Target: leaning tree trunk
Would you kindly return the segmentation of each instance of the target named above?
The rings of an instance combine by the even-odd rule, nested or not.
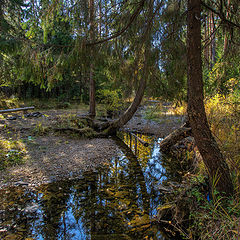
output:
[[[201,48],[201,21],[200,17],[201,9],[201,0],[188,0],[188,15],[187,22],[188,26],[187,35],[187,48],[188,70],[188,116],[194,138],[210,177],[211,181],[219,192],[224,192],[230,196],[233,192],[233,187],[228,166],[213,136],[209,127],[205,111],[203,91],[202,69]]]
[[[132,118],[134,114],[137,110],[140,104],[143,97],[146,86],[148,75],[148,62],[150,51],[150,45],[151,47],[150,39],[151,39],[150,35],[152,26],[153,12],[153,0],[149,0],[149,14],[148,19],[144,33],[140,42],[139,48],[141,51],[144,47],[144,58],[143,63],[142,74],[138,89],[136,94],[134,100],[128,109],[116,120],[109,122],[102,122],[91,118],[91,112],[90,117],[84,116],[82,118],[87,121],[86,125],[91,128],[92,133],[91,136],[94,137],[105,137],[109,135],[115,135],[118,129],[124,125]],[[64,130],[76,131],[74,132],[79,132],[79,129],[71,128],[67,128]],[[86,128],[85,128],[83,132],[86,132]],[[138,64],[138,57],[136,62]],[[92,0],[88,0],[91,2]],[[57,129],[58,131],[61,129]]]
[[[149,2],[148,15],[148,19],[145,32],[142,39],[142,43],[140,48],[144,47],[144,54],[143,59],[144,57],[142,75],[137,92],[133,101],[129,108],[126,110],[124,114],[120,116],[117,120],[112,123],[108,130],[110,134],[111,134],[115,133],[118,129],[122,127],[132,118],[134,114],[137,110],[142,100],[146,86],[146,84],[148,76],[148,62],[150,53],[151,39],[151,35],[152,21],[148,21],[153,17],[153,0],[150,0]]]
[[[137,110],[142,100],[146,86],[146,78],[145,74],[144,74],[141,79],[139,86],[134,99],[132,103],[129,107],[119,118],[108,125],[106,123],[105,126],[102,128],[106,128],[104,134],[107,135],[114,135],[118,129],[122,127],[132,118],[134,114]],[[145,62],[144,66],[146,64]],[[145,66],[144,67],[145,69]]]

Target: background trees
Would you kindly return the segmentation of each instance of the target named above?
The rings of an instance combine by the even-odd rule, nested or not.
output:
[[[13,93],[18,93],[23,97],[57,97],[61,100],[69,100],[73,98],[88,102],[88,89],[90,74],[95,76],[97,96],[99,90],[118,88],[124,97],[129,97],[137,87],[139,81],[134,76],[137,66],[135,62],[145,23],[148,4],[144,1],[90,1],[70,1],[41,0],[43,1],[31,1],[25,5],[20,1],[4,1],[1,10],[1,67],[0,79],[3,86],[11,84]],[[169,0],[162,5],[160,0],[155,0],[153,4],[154,18],[151,19],[153,26],[151,33],[152,39],[151,44],[152,52],[149,63],[150,69],[148,76],[149,80],[147,92],[149,96],[163,97],[167,99],[182,101],[186,99],[186,1]],[[213,95],[217,92],[229,93],[227,79],[234,78],[239,73],[238,58],[239,54],[235,54],[239,51],[237,40],[239,34],[237,20],[239,16],[237,1],[218,1],[203,2],[202,26],[204,62],[203,69],[204,87],[207,95]],[[90,66],[94,65],[94,71],[90,71]],[[93,54],[90,53],[93,47]]]

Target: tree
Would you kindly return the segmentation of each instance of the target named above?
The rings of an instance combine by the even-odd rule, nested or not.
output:
[[[142,100],[146,86],[148,77],[148,68],[149,66],[148,62],[150,57],[151,48],[150,50],[151,42],[151,38],[152,20],[154,16],[153,7],[153,0],[150,0],[148,5],[149,9],[148,10],[147,23],[145,27],[145,30],[141,39],[141,43],[139,47],[139,51],[144,51],[143,58],[142,69],[142,73],[138,88],[134,99],[132,103],[129,107],[118,119],[113,122],[107,124],[101,125],[105,130],[104,134],[106,135],[111,134],[115,134],[118,129],[122,127],[132,118],[134,114],[137,110]],[[138,62],[138,57],[137,60]]]
[[[205,111],[204,102],[202,70],[201,47],[201,0],[188,0],[187,35],[187,52],[188,66],[187,70],[188,78],[188,107],[187,109],[189,120],[196,143],[201,154],[209,175],[211,182],[219,192],[224,192],[228,196],[233,193],[233,186],[228,166],[213,136],[209,127]]]
[[[90,84],[89,91],[89,98],[90,104],[89,102],[90,107],[89,112],[90,117],[94,118],[96,114],[96,102],[95,97],[96,93],[96,89],[94,75],[94,66],[92,62],[90,63],[89,80],[89,86]],[[94,0],[89,0],[89,9],[90,27],[90,40],[92,43],[95,39],[95,30],[94,21],[95,15]],[[90,51],[91,59],[93,59],[94,55],[94,48],[92,45]]]

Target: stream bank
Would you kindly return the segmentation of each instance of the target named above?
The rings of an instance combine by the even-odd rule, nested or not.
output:
[[[165,240],[169,239],[159,227],[156,219],[158,206],[163,200],[163,192],[157,187],[168,179],[175,179],[178,177],[174,171],[169,175],[165,170],[163,157],[159,152],[159,144],[162,138],[146,135],[139,135],[137,136],[149,144],[147,148],[130,134],[125,133],[121,136],[121,140],[117,138],[109,139],[117,145],[117,150],[108,163],[100,165],[94,169],[90,169],[77,173],[79,174],[71,179],[67,178],[33,186],[21,181],[11,187],[5,187],[0,190],[0,205],[2,206],[0,210],[0,236],[4,239],[25,239],[26,237],[31,239],[46,239],[48,235],[52,239],[160,239]]]
[[[84,112],[77,110],[50,110],[48,111],[41,111],[42,115],[38,117],[25,118],[20,115],[14,120],[1,119],[0,128],[1,134],[0,139],[3,143],[5,140],[14,141],[20,141],[26,151],[24,162],[26,163],[10,167],[5,170],[0,171],[0,188],[7,185],[14,185],[23,183],[33,187],[44,183],[67,178],[73,178],[79,174],[79,172],[87,170],[93,170],[100,166],[108,163],[115,154],[118,148],[114,141],[110,138],[98,139],[80,139],[71,135],[61,135],[50,132],[46,129],[62,120],[66,116],[80,115]],[[138,132],[154,135],[158,137],[164,137],[182,124],[183,117],[179,116],[165,115],[158,122],[144,119],[142,113],[142,109],[140,109],[129,123],[125,125],[122,131],[133,132]]]
[[[31,238],[44,239],[45,229],[52,235],[52,239],[80,239],[103,239],[144,239],[171,239],[164,231],[164,225],[160,231],[157,217],[159,204],[163,203],[164,192],[161,188],[162,184],[168,181],[176,181],[183,173],[183,169],[174,166],[172,171],[168,171],[172,163],[163,157],[159,150],[160,137],[168,134],[181,124],[180,118],[176,116],[164,116],[160,122],[142,119],[141,115],[134,117],[124,129],[127,133],[120,132],[121,141],[115,138],[95,139],[81,139],[66,135],[60,135],[44,130],[60,117],[48,112],[41,117],[28,119],[20,118],[2,127],[1,138],[8,137],[15,139],[20,138],[27,150],[27,158],[25,164],[9,168],[7,171],[0,171],[1,187],[0,193],[3,207],[0,212],[1,225],[0,234],[5,238],[23,239],[23,235]],[[142,129],[149,134],[145,135],[137,133]],[[148,147],[144,146],[140,140],[148,143]],[[174,125],[172,119],[176,120]],[[130,134],[131,130],[135,135]],[[76,203],[74,199],[79,199]],[[81,203],[78,207],[77,202]]]

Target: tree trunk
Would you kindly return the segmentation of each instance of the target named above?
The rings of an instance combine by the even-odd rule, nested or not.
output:
[[[125,112],[118,120],[114,122],[114,127],[120,128],[126,124],[133,116],[134,114],[137,110],[141,102],[144,95],[144,91],[145,91],[148,74],[148,61],[150,53],[151,39],[150,33],[151,35],[152,22],[148,21],[147,23],[145,32],[143,36],[142,43],[140,49],[144,46],[144,55],[143,68],[143,72],[141,80],[136,94],[134,100],[130,106]],[[153,14],[153,0],[149,0],[148,18],[146,19],[151,19],[151,18]]]
[[[224,56],[226,56],[228,52],[229,45],[228,36],[226,29],[225,28],[224,43]],[[230,10],[230,0],[228,0],[227,7],[226,19],[228,19]]]
[[[3,30],[2,26],[3,24],[3,12],[2,8],[3,8],[2,4],[0,4],[0,31],[2,34]]]
[[[149,57],[150,51],[150,45],[151,47],[150,41],[151,37],[150,36],[152,25],[152,21],[149,20],[153,18],[153,0],[151,0],[149,4],[149,14],[147,23],[146,28],[142,37],[139,49],[141,52],[144,47],[144,56],[142,74],[138,89],[134,99],[132,103],[128,109],[117,120],[110,122],[106,122],[102,123],[102,122],[91,119],[88,119],[89,124],[88,125],[93,128],[96,133],[96,136],[102,136],[100,137],[111,135],[115,135],[117,130],[127,123],[133,116],[134,114],[137,110],[140,104],[143,97],[146,86],[146,85],[148,74],[147,69],[148,71],[148,64],[147,62]]]
[[[89,78],[89,84],[90,82],[89,90],[89,98],[90,104],[89,102],[90,107],[89,111],[89,115],[91,118],[95,118],[96,114],[96,102],[95,97],[96,91],[95,86],[94,71],[94,67],[93,63],[90,63]],[[94,20],[94,0],[89,0],[89,6],[90,24],[90,41],[92,41],[93,42],[95,37]],[[91,60],[92,62],[94,51],[94,46],[91,46],[90,52],[91,54]]]
[[[211,64],[211,69],[212,69],[216,62],[216,37],[215,30],[216,32],[215,24],[214,15],[212,12],[210,16],[211,20],[211,27],[210,25],[211,33],[211,60],[210,58]]]
[[[95,81],[93,71],[93,64],[91,64],[90,67],[90,73],[89,73],[90,75],[89,79],[90,83],[89,94],[89,102],[90,100],[89,106],[90,104],[89,115],[92,119],[93,118],[96,116],[96,105],[95,94],[96,96]]]
[[[135,97],[132,103],[128,109],[126,110],[124,114],[120,116],[120,117],[115,123],[119,128],[126,124],[133,116],[134,114],[137,110],[142,100],[146,86],[146,78],[145,73],[141,80]],[[145,64],[146,66],[146,63]]]
[[[202,69],[201,48],[201,22],[200,18],[201,8],[201,0],[188,0],[188,15],[187,22],[188,26],[187,35],[187,48],[188,70],[188,116],[194,138],[197,146],[201,154],[211,180],[212,186],[216,188],[220,193],[224,192],[230,196],[233,192],[233,187],[228,166],[213,136],[209,127],[205,111],[203,91]]]
[[[205,22],[205,40],[204,38],[205,44],[204,55],[206,64],[208,69],[209,69],[209,17],[207,14]]]

